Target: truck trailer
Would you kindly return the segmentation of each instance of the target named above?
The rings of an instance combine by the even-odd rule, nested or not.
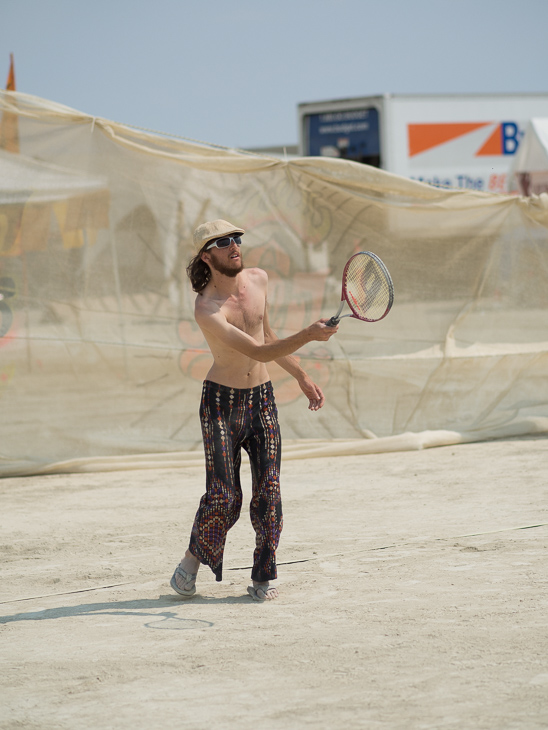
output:
[[[381,168],[389,172],[440,187],[507,193],[510,189],[509,174],[513,158],[530,119],[534,117],[548,117],[548,93],[445,95],[382,95],[298,104],[299,136],[299,154],[306,156],[326,156],[344,158]]]

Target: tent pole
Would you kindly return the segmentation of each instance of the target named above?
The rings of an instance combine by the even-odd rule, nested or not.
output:
[[[112,228],[109,228],[109,236],[111,247],[116,297],[118,306],[119,324],[123,350],[124,368],[126,376],[128,378],[129,372],[125,332],[125,325],[122,307],[122,300],[118,260],[114,236],[113,233]]]

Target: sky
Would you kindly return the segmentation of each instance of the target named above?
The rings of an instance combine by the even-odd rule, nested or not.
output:
[[[309,0],[15,0],[0,0],[0,88],[6,85],[10,52],[14,53],[17,90],[66,105],[94,116],[223,146],[246,148],[298,143],[297,104],[305,102],[383,94],[548,92],[548,0]]]

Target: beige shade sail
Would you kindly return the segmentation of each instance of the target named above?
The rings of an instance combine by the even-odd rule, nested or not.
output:
[[[93,117],[38,98],[14,92],[0,92],[0,111],[17,115],[20,153],[1,153],[2,179],[0,186],[0,406],[1,410],[0,475],[10,475],[65,470],[125,468],[201,462],[201,436],[197,414],[202,382],[212,358],[193,318],[194,296],[184,270],[192,254],[192,232],[199,223],[221,217],[246,230],[243,249],[246,267],[259,266],[268,271],[270,320],[280,338],[338,310],[341,273],[349,256],[363,249],[379,255],[392,274],[396,298],[389,316],[371,325],[347,318],[341,321],[339,333],[327,343],[311,343],[297,353],[301,363],[326,394],[326,406],[311,414],[296,382],[274,363],[271,367],[287,457],[405,449],[548,431],[548,195],[524,197],[437,189],[349,161],[319,158],[276,159],[163,136]]]

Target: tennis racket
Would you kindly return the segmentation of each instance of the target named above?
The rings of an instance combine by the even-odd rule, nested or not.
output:
[[[342,284],[341,304],[337,313],[325,325],[330,326],[336,326],[341,318],[349,316],[363,321],[374,322],[381,320],[388,314],[392,306],[394,298],[394,292],[392,280],[386,267],[379,257],[370,252],[360,252],[353,255],[347,262],[343,271]],[[340,315],[346,302],[352,311],[348,314]]]

